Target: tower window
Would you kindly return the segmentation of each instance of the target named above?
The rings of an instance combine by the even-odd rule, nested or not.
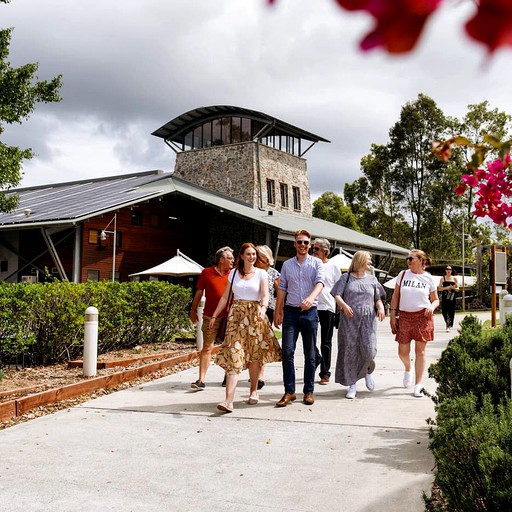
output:
[[[273,205],[275,205],[275,182],[272,180],[268,179],[266,180],[267,190],[267,203]]]
[[[294,186],[292,190],[293,190],[293,206],[294,210],[299,211],[301,210],[301,201],[300,188]]]
[[[288,208],[289,207],[288,196],[288,185],[284,183],[280,183],[281,202],[281,206],[284,208]]]

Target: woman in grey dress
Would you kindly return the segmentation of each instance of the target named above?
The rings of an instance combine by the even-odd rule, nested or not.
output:
[[[371,255],[365,251],[359,251],[354,254],[348,272],[342,275],[331,291],[341,312],[338,333],[338,350],[335,377],[335,382],[350,387],[345,397],[351,399],[356,397],[356,381],[364,377],[369,391],[373,391],[375,384],[372,374],[375,367],[377,318],[381,321],[386,317],[382,300],[385,295],[384,289],[375,276],[366,274],[372,265]]]

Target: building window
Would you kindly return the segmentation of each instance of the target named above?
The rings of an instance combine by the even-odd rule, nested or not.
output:
[[[101,231],[102,230],[94,229],[89,229],[88,238],[88,243],[91,244],[98,245],[100,238],[99,239]]]
[[[4,260],[0,261],[0,272],[7,272],[8,270],[8,260]]]
[[[299,211],[301,210],[301,203],[300,188],[294,186],[293,189],[293,206],[294,210]]]
[[[288,185],[284,183],[280,183],[281,202],[281,206],[284,208],[288,208],[289,207],[288,198]]]
[[[115,276],[114,279],[115,282],[120,282],[120,275],[119,271],[116,271],[114,275]],[[109,277],[109,281],[112,281],[112,273],[110,270]]]
[[[189,132],[184,135],[180,143],[182,150],[204,148],[215,146],[249,141],[256,137],[266,125],[263,122],[247,118],[234,116],[235,117],[222,117],[207,121],[195,127]],[[259,140],[264,144],[270,147],[296,155],[301,155],[301,139],[293,136],[272,132]]]
[[[117,248],[122,247],[122,232],[118,231],[116,231],[116,246]],[[111,233],[109,234],[110,242],[110,246],[113,247],[113,233]]]
[[[275,184],[274,180],[267,179],[266,181],[267,189],[267,203],[273,205],[275,205]]]
[[[92,270],[88,269],[87,272],[87,281],[92,281],[96,282],[100,280],[99,279],[100,274],[99,270]]]
[[[140,210],[135,210],[135,209],[131,211],[131,223],[132,225],[141,226],[143,225],[143,212]]]

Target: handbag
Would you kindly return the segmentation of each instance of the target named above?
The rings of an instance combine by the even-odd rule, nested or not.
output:
[[[227,325],[227,321],[229,313],[229,309],[232,296],[232,289],[234,278],[236,273],[236,269],[233,278],[230,283],[230,290],[228,295],[227,308],[227,312],[228,314],[220,319],[219,325],[216,336],[216,341],[219,343],[223,343],[225,337]]]
[[[399,313],[400,303],[400,292],[402,283],[405,276],[405,270],[403,270],[402,273],[398,288],[398,296],[397,307]],[[394,332],[392,331],[393,335],[397,333],[399,328],[399,315],[397,318],[395,315],[396,328]]]

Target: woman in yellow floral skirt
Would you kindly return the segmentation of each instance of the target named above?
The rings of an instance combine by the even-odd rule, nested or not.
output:
[[[234,295],[229,313],[225,338],[216,356],[216,363],[226,371],[226,400],[216,406],[222,412],[232,412],[235,392],[240,372],[245,369],[249,368],[250,384],[250,395],[248,403],[252,405],[258,403],[259,399],[257,387],[260,369],[262,365],[281,360],[281,349],[266,313],[269,303],[268,275],[266,271],[254,266],[257,258],[257,252],[255,246],[251,243],[245,243],[241,246],[235,267],[230,273],[226,289],[210,321],[211,327],[215,321],[216,316],[223,310],[229,298],[230,289]]]

